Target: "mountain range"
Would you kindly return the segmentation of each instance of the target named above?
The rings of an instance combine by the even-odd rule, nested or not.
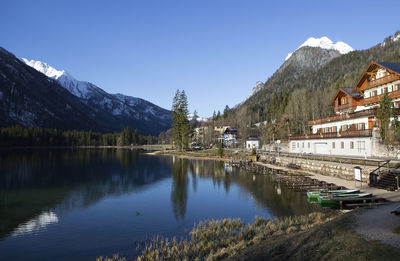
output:
[[[117,132],[128,126],[139,131],[142,135],[157,135],[162,131],[168,130],[171,126],[171,115],[169,111],[142,99],[121,94],[110,94],[92,83],[78,80],[64,70],[58,70],[43,62],[23,58],[19,59],[4,49],[0,47],[0,98],[1,102],[0,111],[0,126],[6,126],[17,124],[24,126],[45,127],[65,129],[71,129],[88,130],[104,132]]]

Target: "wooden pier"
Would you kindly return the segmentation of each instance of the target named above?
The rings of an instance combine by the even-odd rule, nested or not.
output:
[[[252,162],[247,162],[238,161],[234,162],[226,162],[232,166],[239,167],[243,169],[265,175],[269,174],[274,175],[274,179],[275,179],[283,183],[287,186],[296,190],[303,191],[310,191],[333,190],[339,190],[348,189],[348,188],[316,179],[311,177],[296,173],[296,170],[290,170],[284,167],[267,165],[255,164]],[[340,208],[347,207],[354,207],[373,206],[377,205],[386,204],[387,202],[386,198],[376,197],[371,197],[365,198],[351,198],[337,199]]]

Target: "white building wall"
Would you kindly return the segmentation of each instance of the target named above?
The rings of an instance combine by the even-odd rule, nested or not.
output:
[[[321,139],[292,140],[289,145],[290,147],[289,149],[291,153],[312,154],[332,155],[345,156],[356,156],[365,157],[363,156],[372,157],[372,137],[355,137],[353,138],[343,138]],[[350,146],[352,142],[353,146]]]
[[[246,149],[251,150],[254,146],[254,148],[259,149],[260,147],[260,141],[258,140],[247,140],[246,143]]]
[[[341,126],[343,125],[347,125],[363,123],[365,124],[365,128],[368,128],[368,117],[360,117],[362,118],[357,118],[345,120],[338,121],[334,122],[330,122],[321,124],[317,124],[312,126],[312,130],[313,134],[316,134],[318,129],[321,128],[332,127],[336,126],[338,132]]]

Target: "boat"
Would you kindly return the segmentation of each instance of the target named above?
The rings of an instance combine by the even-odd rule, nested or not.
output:
[[[370,193],[354,193],[350,194],[330,194],[326,196],[319,196],[318,199],[318,203],[323,204],[338,204],[340,200],[364,198],[367,197],[372,196],[372,194]]]
[[[317,192],[319,191],[311,191],[307,192],[307,197],[310,199],[319,199],[317,198],[321,195],[338,194],[347,194],[360,193],[360,190],[351,190],[347,189],[349,190],[324,190]]]
[[[296,169],[300,169],[300,166],[296,164],[292,163],[291,163],[286,166],[289,168]]]

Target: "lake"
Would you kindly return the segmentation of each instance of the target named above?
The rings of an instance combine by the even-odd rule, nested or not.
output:
[[[34,149],[30,150],[0,150],[0,259],[9,260],[92,260],[99,256],[112,255],[116,253],[129,257],[136,256],[135,243],[159,235],[167,237],[186,237],[194,224],[204,219],[239,218],[246,222],[252,222],[255,216],[267,218],[306,214],[318,210],[316,206],[307,203],[305,193],[292,190],[276,181],[270,176],[254,175],[239,169],[224,168],[224,162],[195,159],[191,160],[168,156],[153,156],[137,150],[95,149]]]

